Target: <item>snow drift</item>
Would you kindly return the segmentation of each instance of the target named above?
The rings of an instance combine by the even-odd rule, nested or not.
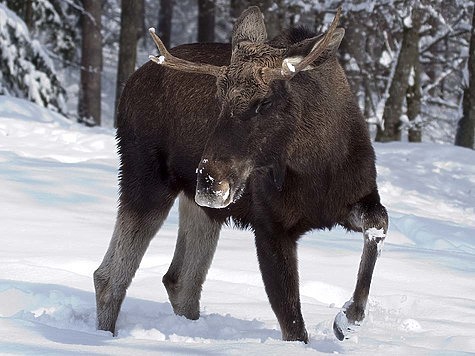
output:
[[[118,338],[95,329],[95,304],[92,277],[104,254],[111,236],[115,218],[117,191],[116,179],[118,162],[113,130],[83,128],[54,113],[23,100],[0,96],[0,235],[2,247],[0,251],[0,353],[64,354],[68,352],[94,354],[237,354],[241,355],[346,353],[357,354],[411,354],[475,352],[475,282],[475,152],[447,145],[394,143],[376,145],[380,193],[390,213],[390,231],[374,275],[367,316],[358,335],[342,343],[333,336],[332,323],[341,306],[352,294],[362,247],[362,236],[337,229],[327,232],[314,232],[301,239],[299,249],[302,308],[310,338],[308,345],[280,341],[278,324],[267,300],[259,272],[251,232],[223,229],[215,258],[204,287],[201,304],[202,317],[195,322],[174,315],[161,280],[172,258],[177,228],[177,210],[173,209],[166,223],[153,241],[129,290],[118,321]]]

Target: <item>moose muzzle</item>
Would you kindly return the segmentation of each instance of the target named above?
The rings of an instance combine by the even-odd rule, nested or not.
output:
[[[200,206],[212,208],[224,208],[237,200],[244,189],[248,175],[250,170],[246,168],[246,165],[239,165],[242,169],[236,169],[236,164],[227,164],[215,162],[211,163],[208,159],[203,159],[197,169],[197,183],[195,195],[195,202]]]

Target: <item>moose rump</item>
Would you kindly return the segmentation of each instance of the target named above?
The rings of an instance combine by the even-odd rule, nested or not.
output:
[[[109,247],[101,264],[94,274],[98,328],[115,334],[117,317],[128,287],[150,242],[166,218],[175,199],[179,196],[179,231],[173,259],[163,281],[175,313],[191,319],[199,318],[201,289],[214,254],[222,224],[231,219],[240,227],[253,229],[259,265],[267,295],[279,322],[284,340],[309,341],[300,307],[296,243],[300,236],[311,229],[331,228],[338,224],[350,230],[363,232],[364,246],[354,294],[335,318],[334,333],[341,341],[357,328],[364,317],[373,270],[389,225],[386,209],[381,205],[376,183],[375,158],[364,119],[335,55],[345,30],[337,28],[340,9],[325,35],[317,36],[304,29],[291,29],[268,42],[262,15],[257,6],[245,10],[234,26],[231,44],[194,44],[178,46],[169,52],[151,29],[151,34],[160,51],[161,57],[151,56],[151,60],[132,75],[123,91],[119,106],[117,135],[120,158],[120,196],[116,225]]]

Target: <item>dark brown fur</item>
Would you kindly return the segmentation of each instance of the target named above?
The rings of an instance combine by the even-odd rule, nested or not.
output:
[[[220,78],[199,74],[191,74],[165,68],[149,62],[134,73],[124,89],[118,110],[117,140],[121,159],[120,176],[120,211],[135,217],[166,214],[176,196],[181,192],[192,201],[197,193],[197,167],[199,184],[208,189],[203,171],[219,180],[242,185],[241,197],[223,209],[202,208],[210,220],[220,224],[231,219],[239,226],[251,228],[255,233],[258,258],[267,294],[279,321],[284,340],[308,340],[300,310],[296,253],[296,242],[302,234],[312,229],[325,229],[340,224],[351,230],[365,232],[365,247],[354,297],[343,312],[351,325],[356,326],[363,318],[379,242],[385,237],[370,236],[370,227],[387,231],[387,214],[379,199],[376,183],[375,156],[363,117],[333,50],[327,51],[315,64],[315,69],[299,73],[290,81],[260,82],[258,70],[261,65],[278,66],[283,57],[310,50],[307,41],[315,35],[303,29],[293,29],[266,44],[243,42],[235,44],[238,49],[230,66],[231,44],[193,44],[180,46],[171,51],[174,56],[192,61],[228,67],[225,77]],[[114,331],[117,307],[111,312],[111,298],[119,307],[131,277],[121,287],[118,299],[104,296],[107,290],[114,288],[110,276],[111,265],[117,262],[112,241],[110,251],[95,275],[98,303],[99,328]],[[169,272],[164,280],[167,287],[176,284],[180,274]],[[260,114],[255,114],[255,107],[269,96],[272,103]],[[335,322],[335,333],[341,340],[348,331]]]

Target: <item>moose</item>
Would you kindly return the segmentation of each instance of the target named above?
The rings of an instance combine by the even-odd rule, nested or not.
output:
[[[237,227],[251,229],[254,234],[258,261],[268,299],[280,325],[283,340],[309,342],[301,311],[297,259],[297,239],[311,229],[330,229],[338,224],[350,231],[363,232],[364,244],[354,294],[336,316],[333,327],[336,337],[341,341],[357,330],[364,317],[374,267],[388,229],[388,215],[380,200],[376,182],[375,155],[364,118],[335,54],[346,31],[338,26],[341,9],[337,10],[334,20],[324,34],[318,36],[303,27],[289,29],[268,41],[263,16],[258,7],[249,7],[237,20],[233,28],[231,44],[203,43],[182,45],[168,51],[152,28],[150,33],[160,52],[131,76],[123,91],[118,108],[117,142],[120,158],[119,181],[120,193],[116,224],[109,247],[101,264],[94,274],[97,309],[97,328],[115,333],[118,315],[128,287],[151,240],[164,222],[175,199],[179,196],[179,219],[178,236],[172,262],[162,280],[175,314],[194,320],[199,318],[201,291],[216,248],[221,226],[232,220]]]

